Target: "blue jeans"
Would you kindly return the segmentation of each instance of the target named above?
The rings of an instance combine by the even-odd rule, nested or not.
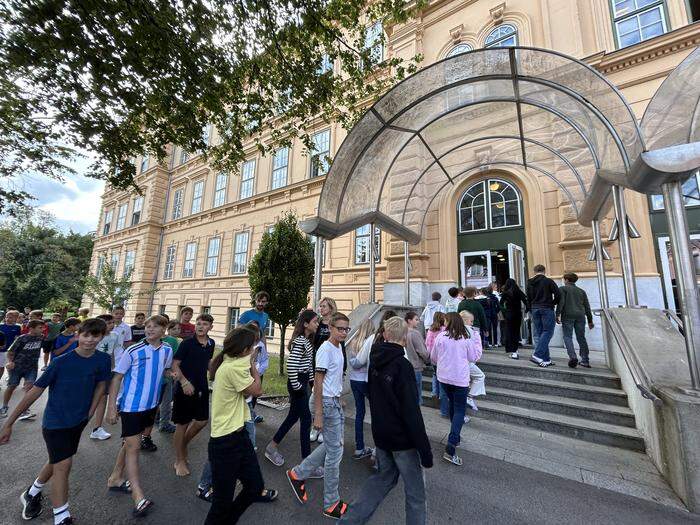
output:
[[[173,379],[169,377],[163,379],[163,383],[161,389],[161,398],[159,411],[155,420],[155,424],[158,428],[162,428],[171,423],[173,395]]]
[[[422,372],[418,371],[415,371],[415,375],[417,388],[418,398],[418,406],[422,406]]]
[[[435,371],[433,372],[432,381],[432,392],[431,392],[433,397],[439,397],[439,383]]]
[[[251,415],[251,419],[244,423],[244,427],[248,434],[250,440],[254,448],[256,447],[256,430],[254,421],[255,415],[253,408],[253,400],[247,403],[250,409]]]
[[[568,355],[570,359],[576,359],[577,357],[576,352],[574,348],[572,335],[575,330],[575,332],[580,351],[581,362],[586,363],[589,361],[589,350],[585,335],[586,320],[583,317],[582,319],[570,320],[562,320],[562,327],[564,343],[567,350]]]
[[[211,465],[208,459],[204,465],[201,477],[199,482],[198,487],[206,492],[212,485],[212,478]]]
[[[531,313],[535,332],[538,336],[534,354],[534,356],[544,361],[550,361],[549,344],[554,333],[555,321],[555,314],[553,308],[534,308]]]
[[[445,451],[451,455],[455,455],[455,450],[460,442],[460,435],[464,420],[466,409],[467,396],[469,391],[469,387],[463,387],[441,383],[445,390],[449,403],[449,415],[451,422],[451,427]]]
[[[364,450],[365,446],[364,439],[364,421],[366,410],[365,400],[368,396],[368,383],[364,381],[359,381],[351,380],[350,382],[351,388],[355,402],[355,447],[357,451]]]
[[[445,417],[449,417],[449,402],[448,397],[443,384],[439,382],[439,391],[440,395],[439,400],[439,406],[441,415]]]

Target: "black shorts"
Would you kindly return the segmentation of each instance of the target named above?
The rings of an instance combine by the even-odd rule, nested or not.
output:
[[[209,393],[208,389],[198,390],[191,396],[185,395],[180,386],[178,385],[175,390],[174,397],[172,421],[176,424],[188,424],[192,421],[207,421],[209,418]]]
[[[120,412],[120,417],[122,425],[122,430],[121,437],[124,438],[142,434],[145,429],[154,425],[157,406],[151,409],[139,412]]]
[[[83,430],[89,421],[87,419],[74,427],[61,429],[52,429],[42,428],[42,433],[47,447],[50,464],[55,464],[60,462],[73,456],[77,451]]]
[[[51,353],[54,349],[55,340],[44,340],[41,345],[44,353]]]

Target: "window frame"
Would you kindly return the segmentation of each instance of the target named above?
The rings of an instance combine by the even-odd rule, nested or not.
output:
[[[110,263],[109,263],[115,276],[116,277],[118,273],[119,264],[120,260],[120,254],[117,252],[112,252],[110,255]]]
[[[518,46],[519,42],[517,26],[511,23],[506,22],[498,25],[491,29],[484,39],[484,48],[501,48]],[[513,31],[504,35],[495,38],[492,42],[488,42],[489,38],[495,33],[506,27],[511,28]],[[514,44],[507,46],[499,45],[503,42],[511,38],[514,37]]]
[[[111,209],[104,212],[103,226],[103,230],[102,232],[103,236],[109,234],[111,230],[112,223],[114,218],[114,208]]]
[[[167,305],[163,304],[162,304],[160,305],[159,306],[159,315],[163,315],[166,314]]]
[[[362,261],[358,260],[358,241],[365,239],[368,239],[368,248],[370,248],[371,238],[371,224],[366,224],[355,229],[354,232],[355,236],[354,245],[354,257],[355,265],[363,265],[370,264],[371,250],[368,250],[368,256],[366,261]],[[376,240],[375,263],[381,262],[381,229],[375,225],[375,238]],[[368,233],[360,233],[359,231],[365,228],[369,228]]]
[[[133,200],[131,222],[131,226],[134,226],[140,223],[141,215],[143,210],[144,196],[138,196]]]
[[[181,165],[184,164],[190,160],[189,152],[187,151],[183,148],[181,148],[180,155],[180,160],[179,164]]]
[[[241,313],[240,310],[242,309],[239,307],[229,307],[227,314],[228,331],[232,330],[238,326]]]
[[[239,199],[241,200],[253,197],[255,194],[255,182],[257,166],[257,159],[255,158],[244,161],[241,167],[241,178],[239,190]],[[244,195],[244,188],[250,192]],[[248,171],[247,167],[252,165],[252,169]]]
[[[291,149],[287,146],[284,146],[277,149],[272,156],[271,171],[271,180],[270,187],[272,190],[284,187],[288,185],[289,154]],[[280,158],[279,152],[285,151],[285,157],[286,157],[284,165],[276,166],[277,159]],[[276,174],[282,170],[284,170],[283,181],[278,184],[275,183],[276,179]]]
[[[382,63],[385,59],[385,51],[384,46],[385,42],[384,35],[384,27],[381,20],[376,20],[366,26],[365,33],[364,50],[368,50],[372,58],[372,62],[369,67],[376,66]],[[374,29],[378,26],[378,30]],[[364,63],[362,67],[366,67]],[[377,57],[374,55],[380,55]]]
[[[213,202],[213,207],[215,208],[227,204],[227,197],[228,183],[229,177],[227,173],[222,171],[222,172],[217,173],[215,180],[215,184]],[[220,187],[219,182],[223,178],[223,187]]]
[[[97,264],[95,272],[95,276],[98,280],[101,277],[104,264],[106,263],[106,255],[104,254],[99,254],[97,258]]]
[[[221,249],[221,236],[217,236],[209,239],[207,244],[207,248],[205,264],[204,271],[204,277],[209,277],[218,275],[219,269],[219,261]],[[212,245],[216,240],[216,254],[211,256],[211,249]],[[213,272],[210,271],[210,261],[214,261],[216,266]]]
[[[307,238],[308,238],[312,245],[312,254],[315,262],[315,255],[316,243],[318,240],[320,238],[322,242],[322,259],[321,263],[322,269],[326,264],[326,250],[327,246],[326,241],[324,238],[312,235],[306,234]]]
[[[163,271],[163,280],[172,280],[174,276],[175,272],[176,253],[177,247],[174,243],[166,247],[165,259]]]
[[[122,274],[125,278],[131,269],[132,272],[135,266],[135,260],[136,250],[127,250],[125,254],[123,273]]]
[[[667,9],[666,0],[654,0],[650,3],[640,8],[635,9],[628,13],[620,15],[616,15],[615,0],[609,0],[608,3],[612,24],[613,36],[615,40],[616,49],[623,49],[657,37],[667,33],[669,29],[668,11]],[[655,9],[660,9],[661,14],[660,18],[663,30],[661,34],[646,39],[642,39],[641,28],[639,16],[644,13]],[[630,44],[622,45],[618,28],[618,24],[632,18],[636,18],[638,23],[637,28],[637,32],[640,36],[640,40]],[[636,0],[634,0],[636,7]]]
[[[203,200],[205,189],[205,179],[199,179],[193,183],[193,191],[190,210],[191,214],[199,213],[203,211]],[[197,189],[201,187],[201,193],[197,196]],[[199,209],[195,210],[195,203],[196,201]]]
[[[321,159],[321,157],[330,157],[331,141],[331,128],[326,128],[313,134],[311,137],[315,147],[317,144],[316,137],[325,134],[328,136],[327,143],[327,149],[323,150],[314,150],[310,152],[309,161],[309,178],[315,178],[327,175],[330,167],[328,161],[322,158],[322,162],[325,167],[322,174],[320,168],[314,176],[314,166],[315,162],[320,162],[316,159]]]
[[[140,165],[140,169],[139,173],[142,174],[146,171],[147,171],[149,167],[149,163],[150,159],[148,154],[146,154],[142,156],[142,157]]]
[[[465,189],[460,198],[457,205],[457,212],[458,230],[459,234],[467,234],[485,232],[491,230],[500,230],[514,228],[521,228],[524,226],[523,221],[523,214],[522,195],[516,186],[508,181],[497,178],[487,178],[475,182]],[[495,182],[502,184],[512,189],[515,193],[517,197],[518,213],[518,224],[511,224],[503,226],[493,226],[493,220],[491,208],[493,203],[491,197],[491,192],[496,190],[491,190],[490,185]],[[462,225],[462,212],[466,210],[473,210],[475,205],[471,204],[469,208],[461,206],[468,192],[480,184],[484,195],[484,227],[479,229],[463,230]],[[504,201],[504,205],[513,200]]]
[[[663,200],[663,196],[659,194],[654,195],[649,195],[649,208],[651,213],[658,212],[664,213],[665,209],[665,204]],[[683,193],[682,197],[684,200],[684,208],[693,208],[700,207],[700,198],[688,197]],[[699,195],[700,193],[700,168],[694,174]],[[654,202],[654,197],[661,197],[660,201],[661,205],[657,207]],[[696,201],[691,204],[685,201],[691,201],[689,200]],[[690,177],[680,186],[682,187],[690,178]]]
[[[185,244],[185,257],[183,263],[183,267],[182,278],[193,278],[195,274],[196,268],[196,263],[198,248],[198,241],[190,241]],[[189,258],[189,250],[190,246],[194,246],[192,257],[193,258]],[[188,265],[191,261],[191,268],[189,268],[189,274],[187,274],[188,270]]]
[[[173,198],[173,206],[171,214],[171,220],[177,220],[183,217],[183,213],[184,201],[185,187],[181,186],[174,191]],[[180,197],[178,202],[178,193]]]
[[[248,255],[250,247],[250,230],[244,230],[235,233],[233,243],[233,254],[232,259],[231,274],[236,275],[246,275],[248,268]],[[245,245],[245,249],[241,251],[238,251],[238,239],[243,236],[246,236]],[[242,265],[243,269],[241,271],[236,271],[237,267],[240,270],[240,264],[239,266],[236,259],[240,256],[244,257],[244,261]]]
[[[118,206],[117,213],[117,219],[115,229],[117,231],[124,229],[126,226],[126,217],[128,213],[128,200],[127,202]]]
[[[452,46],[445,54],[444,58],[449,58],[475,50],[471,44],[465,42],[461,42]],[[456,51],[460,48],[467,48],[461,51]]]

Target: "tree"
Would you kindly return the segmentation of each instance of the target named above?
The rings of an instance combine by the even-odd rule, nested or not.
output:
[[[131,278],[132,272],[130,271],[119,277],[112,265],[105,261],[95,274],[89,274],[85,281],[84,291],[85,295],[89,297],[100,307],[110,311],[117,306],[124,306],[132,297],[149,295],[158,291],[154,288],[135,293],[132,289],[131,284]]]
[[[313,282],[314,266],[311,241],[299,230],[295,214],[289,213],[277,223],[271,231],[264,234],[257,252],[253,258],[248,271],[251,296],[261,291],[265,291],[271,296],[267,311],[272,321],[280,326],[280,375],[284,374],[285,336],[287,327],[296,321],[299,311],[308,306],[308,293]]]
[[[75,152],[65,145],[81,149],[97,159],[90,174],[123,189],[134,186],[135,168],[133,157],[148,152],[163,160],[169,143],[210,156],[216,168],[235,172],[244,157],[244,141],[252,135],[256,148],[265,154],[299,136],[310,150],[313,146],[309,132],[318,120],[338,119],[346,128],[355,122],[368,103],[417,68],[422,56],[385,58],[382,49],[385,33],[417,12],[427,1],[381,0],[264,0],[192,0],[183,3],[154,0],[98,0],[90,2],[48,2],[44,0],[7,0],[0,4],[0,149],[0,183],[30,172],[57,178],[71,169],[67,162]],[[0,187],[0,202],[23,203],[29,197],[25,192]],[[218,131],[219,141],[209,145],[210,132],[201,132],[212,124]],[[340,66],[341,73],[333,73],[333,64]]]

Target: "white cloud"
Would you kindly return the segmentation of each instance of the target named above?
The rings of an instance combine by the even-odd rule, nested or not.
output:
[[[61,182],[56,182],[50,185],[57,187],[48,189],[53,193],[50,203],[48,196],[37,195],[39,202],[39,208],[51,213],[56,219],[58,226],[83,233],[96,230],[99,220],[101,204],[101,196],[104,190],[104,182],[86,178],[80,175],[76,175]],[[57,199],[56,194],[60,195]]]

